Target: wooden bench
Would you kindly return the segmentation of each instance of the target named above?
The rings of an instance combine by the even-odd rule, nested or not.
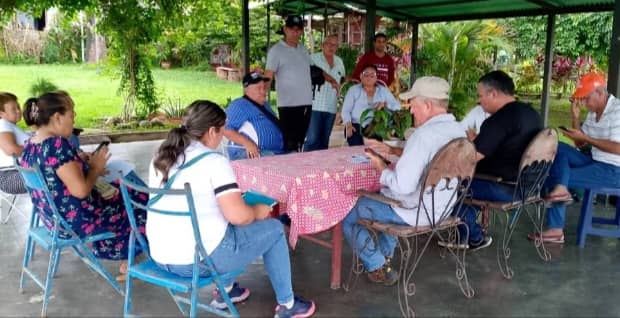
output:
[[[216,75],[218,79],[228,80],[229,81],[240,81],[241,77],[239,70],[233,68],[221,66],[216,68]]]

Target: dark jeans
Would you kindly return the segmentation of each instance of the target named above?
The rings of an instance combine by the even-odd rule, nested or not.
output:
[[[278,107],[279,118],[285,142],[285,149],[289,151],[301,151],[306,136],[311,116],[311,105],[299,105],[301,106],[282,107]]]
[[[509,202],[513,200],[513,194],[514,190],[512,187],[501,185],[495,182],[477,179],[473,179],[470,188],[471,195],[473,199],[500,202]],[[469,229],[469,242],[474,243],[480,242],[484,237],[481,226],[477,222],[477,218],[479,207],[463,204],[460,210],[455,212],[456,215],[462,219],[465,224],[459,226],[459,233],[461,238],[465,238],[466,230],[465,226]]]
[[[355,146],[364,145],[363,138],[361,132],[361,128],[360,124],[356,124],[354,123],[352,124],[355,130],[350,137],[346,138],[346,131],[346,127],[344,132],[346,140],[347,139],[348,146]]]
[[[303,150],[308,151],[327,149],[329,145],[329,141],[336,115],[332,113],[319,111],[312,111],[310,122]]]

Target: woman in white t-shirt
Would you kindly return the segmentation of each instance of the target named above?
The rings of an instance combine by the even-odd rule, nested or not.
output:
[[[315,311],[314,302],[293,295],[290,263],[287,243],[282,224],[276,219],[269,218],[271,208],[261,204],[250,206],[245,204],[228,159],[223,155],[215,151],[222,140],[226,116],[225,112],[217,105],[209,101],[200,100],[194,102],[186,108],[181,126],[170,131],[166,139],[159,148],[151,164],[149,174],[149,187],[163,188],[171,177],[175,176],[169,188],[180,189],[186,182],[191,185],[202,242],[217,271],[223,273],[245,268],[261,255],[264,260],[265,268],[273,286],[279,306],[275,309],[278,317],[308,317]],[[151,257],[161,268],[181,276],[191,277],[195,243],[190,219],[154,213],[148,213],[146,229]],[[249,297],[250,291],[231,280],[223,282],[227,292],[233,302],[241,302]],[[154,208],[175,211],[188,206],[184,198],[164,197],[153,204]],[[223,309],[228,306],[217,292],[211,305]],[[189,162],[198,156],[202,157],[179,170],[178,166]],[[207,266],[200,266],[202,275],[208,275]]]
[[[15,95],[7,92],[0,92],[0,190],[6,193],[13,194],[17,194],[26,193],[26,188],[18,172],[14,167],[13,159],[13,155],[21,155],[24,143],[30,137],[23,130],[15,125],[22,117],[21,111]]]

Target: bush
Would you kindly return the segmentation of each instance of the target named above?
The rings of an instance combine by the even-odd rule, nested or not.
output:
[[[185,110],[185,105],[182,103],[180,98],[174,98],[168,97],[166,103],[161,106],[160,108],[163,113],[169,118],[182,118]]]
[[[58,87],[54,84],[48,80],[44,78],[38,78],[35,82],[35,83],[31,85],[29,92],[30,92],[31,96],[39,96],[45,93],[53,91],[58,90]]]

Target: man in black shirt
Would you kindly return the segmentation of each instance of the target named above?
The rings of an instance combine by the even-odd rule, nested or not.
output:
[[[477,90],[479,101],[485,112],[492,114],[483,123],[477,136],[474,131],[467,131],[468,138],[474,142],[477,150],[478,165],[475,172],[499,177],[507,181],[516,181],[520,162],[522,155],[529,143],[538,132],[542,130],[543,126],[541,116],[529,105],[516,101],[514,94],[515,88],[513,80],[505,73],[501,71],[493,71],[481,77],[478,83]],[[456,212],[464,221],[469,229],[469,242],[460,244],[460,247],[468,247],[472,250],[480,249],[489,246],[493,238],[484,235],[480,226],[476,221],[478,208],[473,206],[463,205],[460,210]],[[474,179],[470,187],[470,191],[474,199],[494,201],[512,201],[513,188],[499,185],[495,182],[478,179]],[[461,231],[463,237],[466,232],[464,226]]]

